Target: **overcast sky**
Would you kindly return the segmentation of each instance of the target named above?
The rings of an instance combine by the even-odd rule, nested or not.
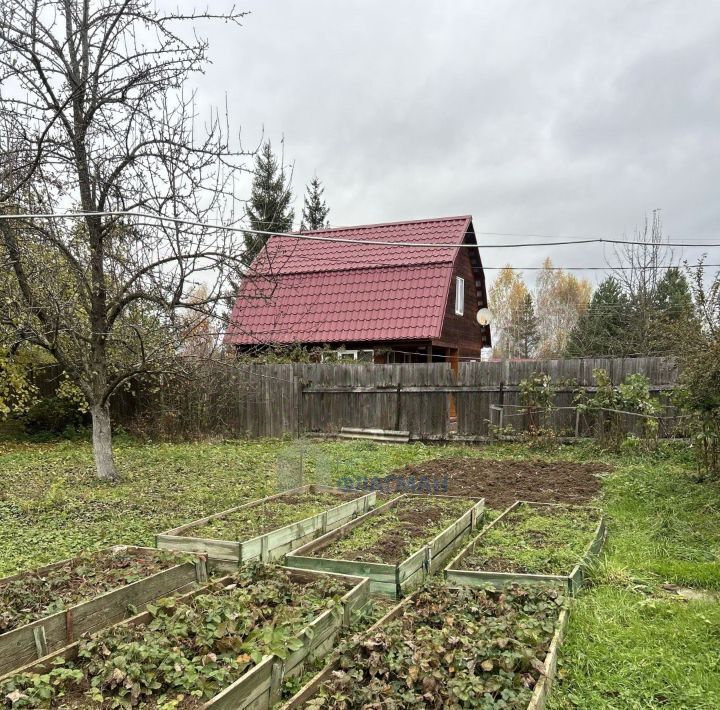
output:
[[[471,213],[477,231],[612,236],[631,234],[647,212],[661,207],[666,234],[680,240],[720,238],[720,3],[607,0],[592,2],[507,1],[427,2],[415,0],[239,0],[250,13],[242,28],[220,25],[200,28],[210,37],[212,65],[200,85],[201,102],[223,104],[226,94],[233,126],[241,127],[247,147],[266,135],[279,148],[284,135],[286,161],[294,163],[295,206],[299,218],[304,187],[315,171],[324,183],[333,226]],[[486,265],[538,266],[547,254],[559,265],[603,265],[603,247],[560,247],[481,251]],[[720,249],[707,249],[712,263],[720,263]],[[506,238],[483,236],[480,243],[509,242]],[[687,248],[683,255],[693,260],[704,250]],[[589,273],[594,284],[602,276]]]

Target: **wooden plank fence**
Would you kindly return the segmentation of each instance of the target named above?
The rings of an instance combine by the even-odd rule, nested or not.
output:
[[[308,434],[337,434],[344,427],[409,431],[413,440],[472,440],[486,438],[491,433],[492,409],[503,408],[503,424],[511,423],[516,432],[526,430],[531,420],[521,405],[519,382],[537,373],[547,373],[557,388],[554,411],[538,422],[562,435],[591,435],[597,422],[587,417],[577,420],[573,400],[577,387],[593,387],[593,369],[606,369],[615,385],[621,384],[629,374],[642,373],[649,378],[652,392],[664,406],[660,436],[673,435],[677,421],[670,399],[678,378],[678,368],[671,358],[650,357],[471,362],[462,362],[455,373],[448,363],[383,365],[365,364],[294,364],[260,365],[242,363],[208,364],[195,381],[169,384],[156,392],[120,393],[112,403],[116,422],[161,436],[187,438],[213,436],[243,438],[297,436]],[[640,433],[644,422],[638,417],[620,417],[623,431]],[[451,421],[452,401],[456,415]]]

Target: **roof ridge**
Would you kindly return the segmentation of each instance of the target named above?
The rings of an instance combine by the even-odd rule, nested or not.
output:
[[[364,264],[345,266],[336,266],[332,268],[328,268],[309,270],[288,270],[281,267],[277,272],[258,272],[251,274],[246,274],[245,279],[249,276],[261,278],[278,278],[291,275],[313,275],[323,273],[330,273],[367,270],[384,269],[401,269],[405,270],[415,268],[440,267],[453,267],[455,258],[444,261],[431,261],[408,264]]]
[[[439,217],[423,219],[419,219],[395,221],[356,225],[335,226],[317,230],[294,231],[286,233],[286,235],[299,235],[324,233],[334,231],[340,231],[359,230],[393,226],[456,221],[462,220],[467,221],[473,217],[469,214],[444,217]]]

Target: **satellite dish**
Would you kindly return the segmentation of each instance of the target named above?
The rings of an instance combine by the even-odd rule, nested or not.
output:
[[[492,313],[489,308],[483,308],[478,311],[476,318],[478,323],[483,326],[489,325],[492,321],[493,317]]]

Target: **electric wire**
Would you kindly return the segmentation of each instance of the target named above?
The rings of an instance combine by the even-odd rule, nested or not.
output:
[[[524,248],[536,246],[554,246],[602,243],[621,245],[632,245],[644,243],[634,240],[598,237],[550,242],[519,243],[494,245],[490,244],[456,244],[373,240],[324,236],[316,232],[277,232],[230,225],[218,225],[180,218],[142,212],[109,210],[107,211],[86,212],[5,214],[0,215],[0,219],[59,219],[93,217],[131,217],[198,227],[243,233],[248,233],[294,240],[375,246],[434,249],[483,248]],[[662,247],[720,247],[720,243],[679,243],[670,241],[657,243]],[[337,227],[327,231],[339,231]]]

